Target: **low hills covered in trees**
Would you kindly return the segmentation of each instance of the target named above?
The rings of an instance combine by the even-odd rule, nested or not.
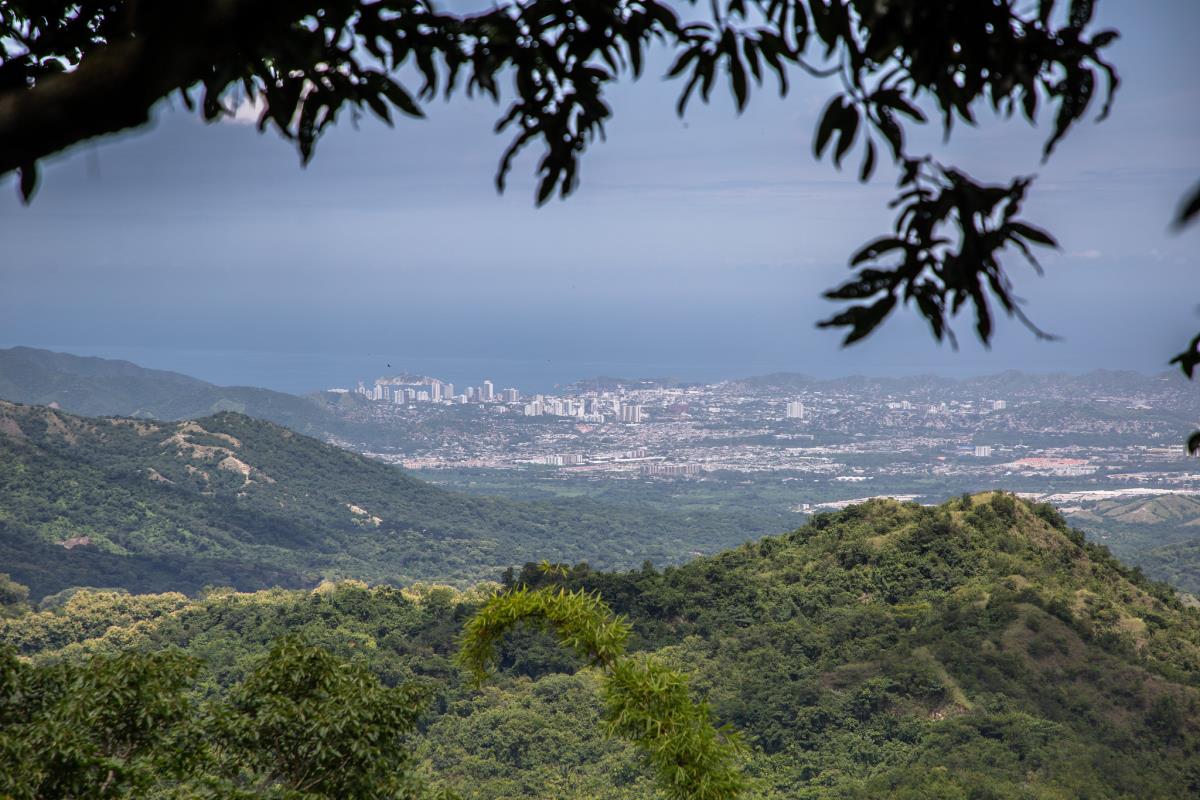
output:
[[[6,570],[38,598],[76,585],[111,587],[139,591],[197,591],[209,584],[231,584],[240,589],[312,586],[324,578],[353,577],[376,581],[405,582],[420,579],[467,582],[495,577],[507,566],[542,557],[619,569],[651,560],[668,563],[692,552],[711,552],[752,535],[717,513],[704,516],[612,509],[593,503],[530,503],[467,495],[436,488],[396,468],[298,434],[289,429],[231,412],[180,422],[80,417],[53,409],[0,402],[0,548]]]
[[[878,500],[816,517],[801,529],[659,571],[600,572],[583,565],[506,574],[505,585],[595,590],[632,625],[631,650],[649,653],[690,673],[697,696],[706,696],[715,720],[739,728],[750,749],[743,766],[751,787],[744,796],[760,798],[1102,798],[1194,796],[1200,784],[1200,611],[1183,605],[1171,588],[1148,580],[1072,530],[1053,509],[997,493],[965,497],[933,508]],[[238,698],[273,641],[287,632],[369,672],[385,686],[425,686],[431,703],[407,742],[415,773],[466,798],[652,798],[654,782],[631,746],[602,736],[598,675],[534,629],[515,632],[502,647],[499,679],[478,689],[453,664],[459,632],[495,587],[484,584],[468,591],[417,585],[406,589],[351,583],[326,583],[314,591],[209,592],[197,598],[84,591],[50,600],[37,612],[10,599],[9,618],[0,623],[0,641],[21,651],[26,669],[36,672],[132,653],[179,652],[200,660],[188,697]]]

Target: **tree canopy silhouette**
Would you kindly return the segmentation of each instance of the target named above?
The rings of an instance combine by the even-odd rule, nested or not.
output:
[[[813,134],[814,153],[840,166],[857,150],[859,180],[868,180],[883,157],[899,170],[895,228],[852,255],[853,278],[826,296],[849,305],[818,325],[846,329],[846,345],[868,336],[898,307],[911,307],[926,320],[935,339],[955,343],[951,320],[966,311],[981,342],[991,343],[995,305],[1041,337],[1051,338],[1025,316],[1001,255],[1012,251],[1041,272],[1034,249],[1057,247],[1053,235],[1019,218],[1031,178],[990,186],[907,145],[906,127],[927,122],[925,106],[948,137],[956,123],[973,124],[980,109],[1052,120],[1043,153],[1047,157],[1095,103],[1104,118],[1120,81],[1103,53],[1119,33],[1093,29],[1094,0],[943,0],[720,0],[682,5],[646,0],[507,0],[482,13],[453,15],[424,0],[181,0],[168,4],[115,0],[13,0],[0,7],[0,175],[17,171],[26,201],[36,189],[38,161],[87,139],[146,124],[153,105],[172,94],[213,122],[249,100],[260,106],[259,129],[273,128],[294,143],[307,163],[319,137],[342,113],[421,117],[423,102],[459,92],[506,104],[495,128],[512,136],[501,156],[495,184],[502,190],[515,156],[528,146],[541,146],[536,201],[568,195],[578,186],[580,158],[613,114],[604,92],[614,81],[642,74],[650,46],[663,45],[676,56],[667,74],[681,83],[677,109],[681,116],[695,97],[708,101],[716,84],[726,83],[739,111],[764,84],[784,95],[797,74],[838,82]],[[1200,185],[1182,203],[1176,222],[1181,227],[1200,214]],[[1179,364],[1197,357],[1195,344]]]

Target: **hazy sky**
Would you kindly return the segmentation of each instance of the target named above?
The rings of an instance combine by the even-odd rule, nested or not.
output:
[[[865,343],[843,352],[836,334],[812,325],[835,309],[819,293],[845,279],[847,254],[889,227],[892,183],[886,171],[866,186],[810,156],[815,117],[837,85],[798,76],[786,101],[762,92],[739,119],[722,92],[709,108],[696,104],[682,122],[672,112],[679,83],[659,81],[664,59],[642,80],[611,92],[616,119],[583,161],[582,187],[571,199],[535,210],[532,199],[533,156],[519,161],[505,196],[495,194],[491,177],[505,141],[489,132],[500,110],[486,102],[434,104],[424,121],[403,121],[394,130],[364,119],[357,131],[347,122],[321,141],[314,163],[303,170],[291,145],[241,124],[206,125],[184,110],[161,106],[152,129],[83,146],[49,165],[32,206],[21,207],[11,178],[0,187],[0,345],[27,344],[126,357],[216,380],[299,390],[370,375],[375,362],[447,372],[452,380],[494,361],[529,383],[537,374],[564,380],[614,369],[702,377],[791,369],[818,374],[937,372],[976,373],[1005,369],[1161,368],[1198,327],[1200,225],[1179,236],[1166,228],[1181,196],[1200,176],[1199,4],[1193,0],[1103,0],[1097,19],[1123,31],[1111,53],[1125,81],[1109,121],[1076,127],[1047,166],[1038,160],[1046,128],[985,118],[979,129],[958,128],[948,149],[933,130],[917,139],[980,178],[1001,181],[1018,174],[1039,174],[1025,217],[1052,230],[1064,245],[1041,280],[1014,258],[1009,264],[1031,316],[1066,341],[1040,344],[1015,324],[1002,324],[993,350],[938,348],[914,319],[895,319]]]

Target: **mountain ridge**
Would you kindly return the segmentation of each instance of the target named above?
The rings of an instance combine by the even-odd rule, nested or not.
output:
[[[211,583],[231,583],[239,588],[311,585],[327,577],[354,577],[401,582],[422,579],[458,581],[495,577],[503,568],[540,555],[566,560],[631,566],[649,558],[664,564],[692,551],[712,551],[729,538],[722,525],[664,513],[628,514],[592,503],[529,503],[452,492],[417,479],[402,470],[267,422],[231,412],[176,422],[127,418],[80,417],[61,410],[0,401],[0,535],[13,576],[40,597],[74,585],[109,585],[144,591],[174,589],[196,591]]]
[[[146,368],[128,361],[79,356],[73,354],[20,346],[0,350],[0,398],[24,404],[49,405],[56,403],[60,408],[80,415],[143,417],[168,420],[202,416],[227,410],[235,411],[288,426],[302,433],[322,433],[336,421],[308,398],[251,386],[220,386],[177,372]]]

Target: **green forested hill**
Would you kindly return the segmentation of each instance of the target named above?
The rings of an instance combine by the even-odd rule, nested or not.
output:
[[[1200,596],[1200,537],[1142,551],[1137,554],[1138,562],[1148,574],[1166,581],[1186,592]]]
[[[464,495],[433,487],[398,469],[230,411],[198,420],[170,423],[122,418],[84,418],[47,408],[0,402],[0,560],[15,579],[29,586],[36,597],[79,585],[119,587],[137,591],[194,591],[213,583],[246,589],[311,584],[324,577],[353,577],[379,581],[407,581],[424,578],[458,581],[495,577],[506,566],[539,557],[615,567],[676,560],[688,552],[711,552],[728,543],[730,530],[681,516],[614,511],[592,504],[525,503]]]
[[[140,417],[169,420],[201,417],[223,411],[235,411],[284,425],[300,432],[316,435],[337,427],[337,420],[308,398],[260,388],[219,386],[175,372],[145,368],[126,361],[81,356],[27,347],[0,348],[0,398],[24,404],[49,405],[53,403],[64,410],[81,415]]]
[[[1174,798],[1195,796],[1200,783],[1200,611],[1184,607],[1167,587],[1150,582],[1068,528],[1053,510],[996,493],[927,508],[879,500],[820,517],[799,530],[661,571],[599,572],[580,566],[561,574],[528,568],[512,581],[592,588],[631,619],[636,645],[687,670],[719,719],[739,727],[753,748],[746,765],[757,798],[992,798],[999,800]],[[134,648],[155,651],[174,645],[206,661],[203,691],[219,694],[275,636],[291,631],[368,666],[388,684],[424,676],[442,688],[415,747],[427,774],[469,798],[591,798],[648,800],[654,796],[645,770],[629,747],[600,735],[596,677],[532,632],[519,633],[507,646],[500,680],[479,690],[465,684],[449,660],[458,632],[481,598],[447,589],[400,590],[347,583],[307,592],[211,593],[201,598],[81,593],[47,610],[0,621],[0,638],[42,663]]]
[[[1109,499],[1064,511],[1071,523],[1085,528],[1124,561],[1141,567],[1150,577],[1168,582],[1185,592],[1200,593],[1200,497],[1181,494],[1166,494]]]

